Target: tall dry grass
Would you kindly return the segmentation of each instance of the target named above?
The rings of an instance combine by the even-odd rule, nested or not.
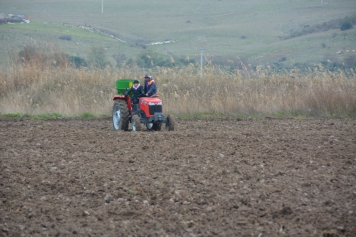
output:
[[[161,71],[159,76],[161,79],[164,100],[169,107],[174,107],[178,113],[213,113],[236,114],[252,115],[259,114],[267,115],[276,114],[331,117],[356,116],[356,75],[354,71],[347,75],[340,71],[333,73],[325,70],[320,66],[307,73],[302,73],[297,70],[292,70],[279,75],[267,70],[258,69],[255,73],[242,75],[241,72],[229,73],[218,68],[212,67],[205,68],[205,76],[201,78],[194,72],[194,68],[185,69],[178,71],[167,69]]]
[[[271,115],[276,114],[333,117],[347,117],[356,115],[356,75],[353,70],[347,75],[342,72],[329,72],[319,67],[310,70],[308,74],[301,73],[296,69],[279,75],[258,67],[256,72],[244,73],[240,71],[230,72],[218,67],[208,66],[204,68],[204,76],[200,77],[199,70],[196,66],[192,66],[184,68],[163,68],[152,73],[156,80],[166,113],[185,114],[208,113],[220,113],[232,115]],[[146,72],[141,69],[101,69],[75,68],[67,64],[53,66],[50,62],[47,66],[42,63],[23,63],[14,63],[10,66],[0,71],[0,114],[15,113],[32,114],[59,113],[65,115],[75,115],[87,112],[98,114],[111,114],[112,98],[115,93],[115,80],[119,78],[136,78],[141,79]]]

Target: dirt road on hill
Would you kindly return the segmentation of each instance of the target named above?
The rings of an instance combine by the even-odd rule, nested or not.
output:
[[[245,120],[221,119],[197,120],[177,120],[179,130],[172,132],[113,132],[110,119],[19,120],[0,118],[0,236],[208,236],[324,236],[356,236],[356,120],[304,120],[282,119]]]

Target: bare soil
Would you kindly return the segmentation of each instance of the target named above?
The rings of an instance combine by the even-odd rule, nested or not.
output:
[[[301,120],[285,119],[239,120],[233,119],[177,120],[178,130],[171,132],[113,132],[110,119],[21,120],[0,118],[0,236],[213,236],[315,236],[319,237],[344,236],[356,236],[356,120]]]

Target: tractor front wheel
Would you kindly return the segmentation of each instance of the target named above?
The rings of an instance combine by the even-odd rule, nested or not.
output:
[[[160,131],[161,129],[161,125],[163,124],[156,122],[152,123],[147,123],[146,126],[147,130],[150,131]]]
[[[126,101],[122,100],[116,100],[114,103],[113,107],[112,116],[113,127],[115,131],[122,130],[126,131],[128,130],[129,122],[129,114],[128,107]]]
[[[158,122],[159,123],[154,123],[152,129],[152,130],[156,131],[160,131],[161,129],[162,123]]]
[[[136,113],[135,115],[133,115],[131,119],[131,123],[132,131],[141,131],[141,127],[140,118]]]
[[[151,123],[147,123],[146,126],[147,130],[150,131],[154,128],[154,123],[153,122]]]
[[[175,127],[175,120],[173,116],[172,115],[168,115],[166,119],[167,119],[166,124],[166,130],[169,131],[174,131]]]

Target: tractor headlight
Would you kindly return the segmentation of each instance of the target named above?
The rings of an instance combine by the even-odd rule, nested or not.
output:
[[[162,102],[155,103],[153,102],[149,102],[147,103],[151,106],[158,105],[162,105]]]

